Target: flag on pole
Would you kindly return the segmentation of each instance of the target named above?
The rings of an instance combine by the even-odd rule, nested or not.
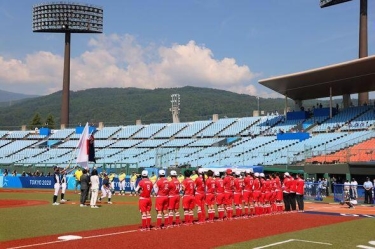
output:
[[[79,150],[77,158],[77,164],[84,168],[88,168],[89,154],[89,128],[88,123],[86,123],[78,143],[77,148]]]

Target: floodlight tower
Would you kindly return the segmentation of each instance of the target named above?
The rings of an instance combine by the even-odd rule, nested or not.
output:
[[[69,106],[70,84],[70,53],[71,33],[102,33],[103,29],[103,8],[91,5],[75,3],[60,2],[46,3],[38,4],[33,6],[33,32],[46,33],[65,33],[64,61],[63,82],[61,117],[61,126],[69,126]]]
[[[172,108],[171,106],[170,110],[172,113],[173,124],[174,123],[178,123],[180,122],[179,118],[180,106],[180,95],[178,94],[173,94],[171,95],[172,101],[171,99]]]
[[[368,55],[368,20],[367,16],[368,8],[368,0],[360,0],[360,13],[359,36],[359,58],[367,57]],[[321,8],[328,7],[333,5],[340,4],[345,2],[352,1],[353,0],[320,0],[320,6]],[[369,94],[368,92],[364,92],[362,93],[358,93],[358,105],[362,105],[369,102]],[[349,96],[345,96],[344,97],[344,105],[345,103],[345,97],[349,100]]]

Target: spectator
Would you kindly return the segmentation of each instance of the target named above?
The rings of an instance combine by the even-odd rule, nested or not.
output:
[[[14,170],[13,169],[12,176],[17,176],[17,172],[18,171]]]
[[[27,176],[26,175],[26,172],[24,170],[21,175],[23,177]]]
[[[8,176],[8,171],[9,170],[5,169],[4,170],[3,176]]]

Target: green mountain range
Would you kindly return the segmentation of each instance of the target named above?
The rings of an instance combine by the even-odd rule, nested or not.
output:
[[[78,124],[104,122],[105,126],[127,125],[134,124],[137,119],[141,120],[143,124],[158,123],[172,123],[172,118],[170,110],[171,106],[171,94],[180,94],[180,121],[185,122],[211,119],[213,114],[219,114],[219,118],[230,117],[239,117],[252,116],[254,110],[258,110],[258,101],[257,97],[244,94],[239,94],[227,91],[207,88],[192,87],[188,87],[163,89],[162,88],[151,90],[147,89],[129,88],[99,88],[83,90],[70,93],[70,122],[69,127],[74,127]],[[60,91],[49,95],[23,100],[10,106],[4,106],[0,108],[0,130],[11,129],[18,129],[23,125],[28,125],[37,112],[45,120],[49,114],[52,114],[57,128],[59,128],[60,124],[61,100],[62,92]],[[259,108],[265,112],[276,112],[283,113],[285,100],[281,98],[276,99],[272,98],[267,99],[259,98]],[[306,107],[316,105],[316,100],[305,102]],[[295,105],[289,100],[288,107]]]

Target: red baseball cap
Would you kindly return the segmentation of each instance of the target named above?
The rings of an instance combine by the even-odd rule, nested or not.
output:
[[[231,173],[232,175],[232,169],[227,169],[226,172],[226,174],[230,175]]]

